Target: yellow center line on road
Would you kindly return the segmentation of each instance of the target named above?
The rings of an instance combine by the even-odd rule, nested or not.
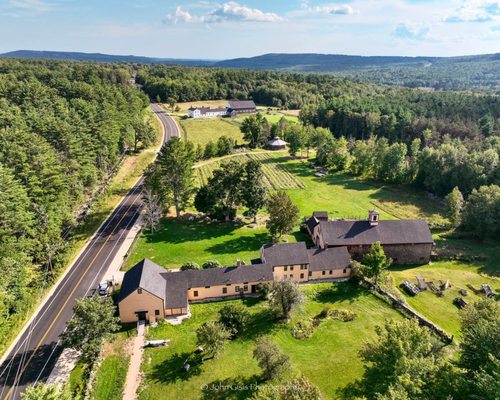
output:
[[[20,381],[23,374],[33,358],[37,351],[60,316],[67,304],[70,300],[78,288],[81,282],[84,278],[105,246],[112,236],[115,231],[120,225],[121,221],[127,216],[128,212],[136,202],[139,197],[138,194],[136,198],[133,202],[127,209],[123,216],[120,219],[115,227],[112,231],[108,236],[79,279],[61,307],[59,311],[47,329],[45,333],[38,343],[25,365],[22,369],[18,379]],[[16,382],[14,382],[12,387],[9,390],[3,400],[7,400],[11,394],[15,386],[17,386]]]

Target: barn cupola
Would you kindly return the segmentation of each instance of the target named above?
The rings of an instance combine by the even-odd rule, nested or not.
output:
[[[368,221],[371,227],[372,226],[377,226],[379,221],[379,213],[375,210],[370,210],[368,213]]]

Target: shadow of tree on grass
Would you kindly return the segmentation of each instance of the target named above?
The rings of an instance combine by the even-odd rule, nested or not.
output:
[[[172,383],[176,381],[184,381],[189,379],[192,377],[200,374],[203,361],[201,354],[186,352],[181,353],[176,353],[161,363],[155,365],[153,372],[150,374],[150,378],[155,381],[161,383]],[[186,361],[190,366],[189,370],[185,372],[184,365]]]

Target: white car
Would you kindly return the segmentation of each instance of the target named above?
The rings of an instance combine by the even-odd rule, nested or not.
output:
[[[99,286],[98,291],[100,296],[106,296],[109,294],[109,290],[111,286],[111,282],[107,281],[104,281],[99,284]]]

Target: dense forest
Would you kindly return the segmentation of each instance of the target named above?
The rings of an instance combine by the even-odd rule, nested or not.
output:
[[[40,276],[57,268],[64,253],[63,231],[74,222],[75,214],[79,207],[113,168],[127,149],[134,147],[138,135],[149,134],[151,129],[144,121],[145,110],[149,103],[147,97],[128,84],[132,73],[125,66],[68,62],[0,60],[0,267],[3,278],[0,283],[0,341],[4,337],[14,317],[22,312],[44,280]]]
[[[470,141],[479,140],[498,132],[500,124],[500,97],[493,95],[483,95],[450,91],[434,92],[412,89],[402,89],[351,81],[330,75],[283,73],[279,72],[162,66],[143,66],[137,76],[137,80],[151,98],[166,101],[187,101],[236,98],[250,98],[259,104],[293,109],[302,108],[302,121],[306,124],[327,127],[337,136],[343,135],[354,138],[367,138],[372,135],[387,137],[391,141],[404,141],[408,143],[427,129],[433,130],[433,140],[440,141],[445,135]]]

